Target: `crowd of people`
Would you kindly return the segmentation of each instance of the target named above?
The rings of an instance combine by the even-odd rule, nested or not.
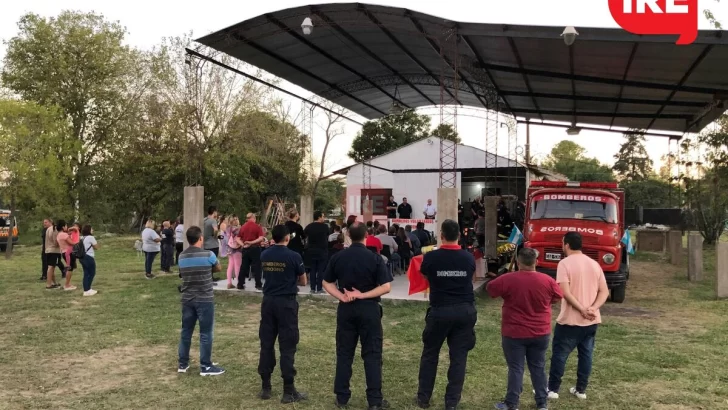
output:
[[[244,252],[256,245],[260,248],[249,259],[261,268],[263,301],[261,305],[259,375],[261,379],[260,400],[271,400],[273,388],[272,377],[276,363],[275,343],[278,339],[283,390],[282,404],[308,399],[295,385],[295,356],[299,339],[297,288],[311,282],[311,293],[318,293],[320,288],[339,301],[336,323],[336,360],[333,391],[337,408],[346,408],[351,397],[350,381],[356,348],[360,343],[366,382],[366,396],[370,410],[390,408],[382,393],[383,313],[380,297],[391,291],[392,273],[380,251],[386,246],[401,248],[415,249],[415,240],[428,243],[434,239],[405,229],[358,222],[351,216],[343,227],[325,221],[322,213],[316,212],[313,223],[304,228],[298,223],[298,214],[292,210],[286,223],[273,227],[271,239],[266,241],[252,214],[241,228],[232,223],[235,241]],[[525,247],[518,253],[519,271],[503,275],[488,284],[487,291],[493,297],[503,297],[502,346],[509,370],[507,391],[504,401],[495,405],[498,410],[515,410],[519,406],[525,362],[530,369],[537,409],[548,409],[548,400],[558,399],[566,361],[575,348],[579,352],[577,384],[568,391],[579,399],[585,400],[597,327],[601,321],[599,310],[609,294],[600,265],[581,253],[581,235],[571,231],[563,239],[564,258],[559,265],[556,280],[536,271],[536,252]],[[447,340],[450,360],[445,398],[445,410],[455,410],[460,403],[468,354],[476,346],[475,327],[477,312],[472,282],[475,270],[474,256],[460,245],[460,226],[456,221],[446,220],[441,225],[437,249],[424,254],[420,270],[430,283],[429,308],[426,316],[415,404],[422,409],[430,408],[442,344]],[[200,375],[207,376],[224,374],[225,370],[213,363],[211,357],[214,314],[212,273],[220,270],[219,259],[213,250],[204,249],[204,228],[191,227],[184,232],[190,245],[179,257],[183,313],[178,372],[188,372],[191,337],[196,322],[200,321]],[[551,336],[551,305],[560,301],[561,309],[553,335],[553,350],[548,380],[545,371],[546,354]],[[330,242],[335,242],[336,251],[329,254]],[[269,249],[262,250],[264,240]]]
[[[91,287],[96,274],[95,250],[100,246],[93,234],[92,225],[75,223],[69,227],[65,220],[58,220],[54,223],[50,218],[43,221],[41,254],[42,266],[40,281],[45,282],[47,290],[60,289],[67,291],[73,291],[78,288],[72,284],[73,274],[80,262],[83,272],[82,284],[83,288],[83,296],[92,296],[98,293]],[[61,276],[62,286],[56,279],[56,267]]]

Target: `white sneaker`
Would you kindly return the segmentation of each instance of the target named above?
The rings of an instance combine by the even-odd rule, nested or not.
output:
[[[582,400],[586,400],[587,399],[587,395],[584,393],[576,391],[578,390],[574,387],[573,387],[569,390],[571,394]]]
[[[98,292],[92,289],[83,292],[83,296],[92,296],[97,294]]]
[[[555,392],[549,391],[548,390],[547,398],[550,400],[554,400],[559,399],[559,394]],[[535,394],[535,390],[532,390],[533,394]]]

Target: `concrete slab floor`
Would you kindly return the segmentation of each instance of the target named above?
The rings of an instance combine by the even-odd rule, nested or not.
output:
[[[386,300],[403,301],[428,302],[428,294],[420,293],[408,296],[409,284],[408,278],[404,275],[396,275],[392,284],[392,289],[390,293],[381,297]],[[260,294],[254,290],[254,281],[250,280],[245,281],[246,288],[243,292],[236,289],[227,289],[227,279],[218,280],[214,290],[220,292],[238,292],[246,294]],[[311,295],[309,286],[303,287],[299,286],[299,296],[305,296],[334,299],[330,295],[326,294],[316,295]],[[478,281],[473,284],[476,293],[482,289],[486,282],[482,281]],[[237,286],[237,280],[233,279],[232,284]]]

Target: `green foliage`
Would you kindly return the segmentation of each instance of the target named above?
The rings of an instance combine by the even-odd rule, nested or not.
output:
[[[431,122],[430,117],[416,113],[413,109],[409,109],[397,115],[389,115],[378,120],[366,122],[360,132],[355,138],[348,156],[357,162],[363,162],[397,149],[430,136],[448,139],[460,144],[460,139],[457,132],[448,124],[441,124],[431,132]]]
[[[460,144],[461,140],[457,131],[449,124],[444,124],[444,123],[437,126],[432,132],[430,136],[441,139],[448,140],[455,142],[456,144]]]
[[[6,87],[24,99],[46,106],[57,106],[70,123],[70,137],[79,144],[71,151],[63,151],[58,154],[71,163],[73,174],[65,180],[66,194],[70,204],[75,204],[79,193],[84,190],[83,182],[87,180],[90,165],[102,158],[118,137],[119,131],[130,110],[128,106],[140,97],[140,90],[144,88],[144,77],[139,60],[140,54],[124,45],[125,29],[117,22],[108,22],[100,14],[64,11],[58,17],[44,18],[32,13],[22,17],[18,23],[19,33],[8,41],[1,79]]]
[[[320,210],[328,215],[340,210],[345,201],[346,188],[342,179],[329,178],[331,179],[325,179],[320,182],[314,202],[314,210]]]
[[[639,181],[629,181],[619,184],[625,190],[626,198],[626,208],[633,208],[640,206],[647,208],[668,208],[678,205],[679,192],[679,188],[661,179],[653,178]]]
[[[650,178],[653,173],[653,165],[645,146],[645,137],[643,133],[631,133],[623,135],[626,140],[621,146],[619,151],[614,157],[616,161],[613,168],[614,172],[618,175],[620,180],[629,182],[644,181]]]
[[[589,182],[607,182],[616,181],[612,171],[609,167],[602,164],[595,158],[589,158],[585,156],[586,150],[582,147],[570,140],[563,140],[553,147],[550,154],[541,165],[542,167],[553,170],[566,176],[571,180]]]
[[[45,108],[34,103],[11,100],[0,100],[0,146],[4,148],[0,160],[0,202],[10,205],[11,211],[22,210],[23,215],[49,215],[56,212],[66,212],[70,209],[63,204],[63,181],[70,173],[70,165],[58,153],[73,149],[73,143],[67,138],[69,130],[58,111]]]
[[[698,228],[707,244],[714,244],[722,234],[728,221],[728,116],[725,115],[718,120],[718,130],[703,133],[696,137],[687,139],[680,145],[683,152],[683,158],[691,158],[702,153],[705,162],[682,161],[683,168],[688,170],[682,176],[686,193],[686,203],[691,220]]]

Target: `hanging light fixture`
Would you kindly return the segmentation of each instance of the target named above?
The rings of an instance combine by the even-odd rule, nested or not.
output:
[[[390,115],[401,115],[405,108],[399,103],[400,97],[398,90],[398,85],[395,85],[394,98],[391,106],[389,112]]]

